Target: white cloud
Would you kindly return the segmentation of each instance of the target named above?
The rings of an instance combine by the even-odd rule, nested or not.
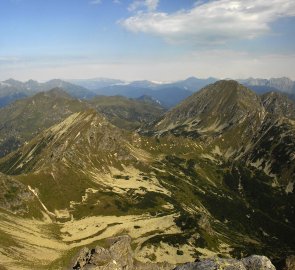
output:
[[[160,36],[171,42],[186,42],[206,44],[223,43],[232,39],[251,39],[270,32],[270,23],[282,17],[295,16],[295,0],[239,0],[217,0],[205,3],[199,0],[190,10],[182,10],[178,12],[170,14],[161,12],[156,12],[155,9],[148,9],[151,12],[139,13],[119,22],[127,29],[134,32],[144,32]],[[134,1],[130,9],[137,9],[138,5],[142,5],[142,1]],[[154,2],[152,1],[143,1],[145,2]]]
[[[135,11],[142,9],[147,9],[147,11],[152,12],[156,10],[159,3],[159,0],[135,0],[129,5],[128,10],[132,12]]]
[[[91,3],[89,4],[92,4],[96,5],[101,4],[102,0],[93,0],[89,2]]]

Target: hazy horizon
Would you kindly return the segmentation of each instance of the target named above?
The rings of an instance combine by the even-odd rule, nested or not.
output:
[[[277,77],[261,78],[255,77],[235,78],[226,78],[208,77],[204,77],[189,76],[175,80],[166,81],[154,80],[148,80],[144,78],[132,80],[125,80],[122,78],[105,77],[79,78],[52,78],[41,80],[33,78],[25,79],[24,80],[11,77],[12,78],[7,78],[3,80],[0,80],[0,82],[3,82],[11,79],[14,80],[19,81],[24,83],[30,81],[35,81],[39,83],[44,83],[53,80],[60,80],[68,82],[83,81],[83,80],[88,81],[95,80],[99,81],[100,80],[118,80],[123,82],[121,83],[126,83],[126,84],[138,81],[149,81],[153,83],[164,84],[175,83],[179,81],[183,81],[190,78],[194,78],[202,80],[204,80],[212,78],[218,80],[233,80],[262,79],[269,80],[273,79],[277,79],[286,78],[291,80],[294,81],[294,79],[285,76],[281,77]]]

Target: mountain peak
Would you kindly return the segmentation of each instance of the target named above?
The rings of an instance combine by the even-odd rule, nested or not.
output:
[[[194,94],[187,99],[178,106],[184,107],[184,105],[193,107],[196,109],[196,113],[201,113],[199,103],[203,103],[206,104],[206,108],[202,109],[202,113],[207,112],[209,113],[213,110],[226,110],[230,106],[238,105],[246,107],[248,106],[251,107],[251,102],[260,102],[259,98],[253,91],[233,80],[221,80],[216,82],[205,87],[198,92]]]
[[[79,140],[83,141],[83,145],[89,150],[91,148],[98,137],[95,137],[94,134],[99,134],[108,133],[108,129],[115,129],[112,125],[107,122],[104,117],[100,116],[95,110],[90,109],[85,111],[73,113],[60,123],[56,124],[45,130],[17,151],[19,152],[12,153],[3,159],[9,159],[15,155],[19,155],[20,152],[21,158],[13,166],[6,169],[6,173],[16,174],[23,171],[34,168],[34,169],[49,165],[54,161],[58,162],[64,156],[68,154],[71,155],[71,151],[73,151],[80,147]],[[80,151],[87,151],[84,148]]]
[[[95,95],[93,92],[81,86],[76,85],[69,82],[64,81],[59,79],[52,79],[44,84],[44,90],[47,90],[58,87],[63,89],[72,96],[72,97],[85,99],[94,97]]]
[[[12,78],[10,78],[6,80],[3,82],[10,83],[23,83],[20,81],[16,80]]]
[[[248,88],[245,87],[237,81],[236,80],[228,79],[224,79],[226,80],[221,80],[217,81],[214,83],[212,84],[217,86],[221,87],[219,86],[232,87],[236,89],[236,90],[240,90],[240,89],[244,90],[247,89],[249,91],[254,92]]]
[[[21,88],[23,88],[23,83],[20,81],[10,78],[10,79],[3,81],[3,83],[12,87]]]
[[[58,82],[65,82],[63,80],[59,79],[52,79],[46,82],[48,83],[53,82],[57,83]]]
[[[59,87],[56,87],[44,93],[45,95],[57,98],[62,98],[73,99],[65,90]]]
[[[188,132],[194,136],[198,136],[201,134],[211,132],[216,133],[242,122],[251,119],[255,119],[255,121],[260,121],[259,119],[264,116],[265,112],[260,99],[253,91],[233,80],[221,80],[207,86],[202,89],[185,100],[166,114],[163,118],[154,128],[161,133],[169,131],[178,134],[182,134]]]
[[[143,95],[137,98],[136,99],[136,100],[148,103],[151,103],[159,105],[161,104],[160,101],[159,101],[156,99],[148,95]]]
[[[39,84],[39,82],[35,80],[31,79],[27,81],[26,80],[25,84]]]
[[[66,99],[71,100],[69,99],[74,99],[72,96],[67,93],[64,89],[59,87],[57,87],[50,89],[50,90],[37,93],[36,95],[30,98],[31,99],[39,99],[37,98],[45,99],[43,98],[54,100],[59,99],[64,100]]]
[[[192,81],[197,80],[199,79],[193,76],[187,78],[183,81]]]

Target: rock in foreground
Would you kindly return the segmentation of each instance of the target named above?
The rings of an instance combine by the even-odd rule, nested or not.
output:
[[[121,236],[108,239],[106,243],[109,248],[105,248],[98,246],[94,249],[83,248],[78,255],[70,269],[93,270],[119,270],[123,269],[130,270],[170,270],[174,267],[172,265],[165,263],[160,263],[156,264],[150,263],[142,263],[135,260],[132,255],[131,242],[131,238],[128,236]]]
[[[177,267],[173,270],[230,270],[275,270],[275,268],[271,262],[268,258],[264,256],[253,255],[240,260],[232,259],[226,259],[216,258],[200,260],[200,261],[192,263],[188,263]]]
[[[98,246],[93,249],[83,248],[77,256],[70,269],[91,270],[170,270],[226,270],[276,270],[272,263],[267,257],[263,256],[254,255],[240,260],[215,258],[209,259],[202,259],[192,263],[189,263],[176,267],[167,263],[143,263],[139,262],[133,258],[132,250],[130,245],[132,239],[128,236],[121,236],[108,239],[107,244],[108,248]]]

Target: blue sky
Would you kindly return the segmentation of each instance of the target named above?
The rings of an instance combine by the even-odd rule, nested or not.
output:
[[[175,0],[0,0],[0,81],[11,77],[22,80],[32,79],[43,80],[54,78],[83,78],[108,77],[129,80],[147,79],[162,81],[171,81],[185,78],[189,76],[204,77],[214,76],[219,78],[274,77],[287,76],[295,80],[295,0],[217,0],[213,1]]]

